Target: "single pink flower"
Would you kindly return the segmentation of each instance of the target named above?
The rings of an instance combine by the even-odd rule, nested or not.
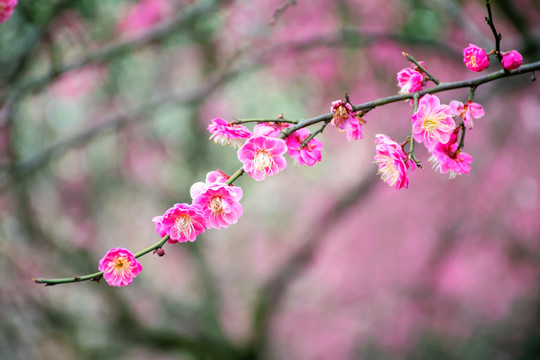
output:
[[[274,123],[266,122],[264,123],[260,123],[254,126],[253,132],[253,136],[279,137],[282,130],[290,126],[289,123],[280,122]]]
[[[441,173],[449,173],[451,179],[455,178],[457,175],[468,174],[471,168],[470,164],[472,163],[473,159],[470,155],[462,151],[458,151],[458,144],[457,140],[458,128],[453,133],[448,143],[444,144],[438,143],[431,150],[431,156],[429,161],[433,163],[433,167]]]
[[[218,229],[225,228],[232,224],[236,223],[243,213],[243,209],[240,203],[243,193],[240,187],[228,185],[222,182],[207,183],[200,182],[193,184],[190,190],[190,194],[193,200],[193,204],[201,207],[208,221],[208,227]]]
[[[515,50],[510,50],[512,51],[502,53],[503,57],[501,63],[504,69],[511,70],[517,69],[521,66],[523,62],[523,58],[521,54],[517,51]]]
[[[452,115],[462,119],[464,124],[468,129],[472,129],[474,126],[473,120],[483,117],[485,113],[482,106],[478,103],[474,103],[469,99],[466,104],[456,100],[454,100],[449,103],[450,111]]]
[[[423,85],[425,84],[423,75],[419,72],[410,68],[406,68],[398,72],[397,75],[398,85],[400,89],[399,93],[403,95],[411,93],[422,90]]]
[[[391,187],[393,186],[395,189],[406,188],[408,187],[408,170],[411,166],[413,170],[415,165],[412,160],[409,160],[407,155],[403,150],[402,146],[386,135],[382,134],[376,134],[376,154],[374,158],[376,163],[378,164],[378,175],[381,175],[381,179]]]
[[[417,110],[412,116],[413,131],[414,139],[419,142],[423,142],[429,150],[437,143],[446,143],[450,138],[450,136],[455,127],[455,123],[451,115],[449,105],[441,105],[438,96],[427,94],[420,99]]]
[[[238,149],[243,144],[245,140],[251,137],[251,133],[248,128],[242,125],[238,125],[230,124],[225,120],[220,118],[212,119],[212,123],[208,127],[208,131],[212,133],[210,139],[214,138],[214,142],[223,145],[230,145]]]
[[[306,128],[302,128],[289,135],[285,140],[289,156],[293,159],[300,165],[312,166],[321,161],[322,156],[321,152],[323,145],[321,141],[313,137],[305,146],[302,146],[304,142],[312,133]]]
[[[153,218],[152,221],[156,223],[156,230],[160,236],[169,235],[168,243],[173,243],[191,241],[191,242],[195,241],[198,234],[203,233],[207,227],[207,221],[202,208],[198,205],[180,204],[176,203],[174,206],[167,210],[163,216],[158,216]]]
[[[133,254],[129,250],[122,248],[113,248],[100,260],[98,269],[103,272],[103,277],[110,286],[128,286],[133,280],[142,270],[142,265],[138,262]]]
[[[348,103],[342,100],[337,100],[332,103],[331,111],[333,115],[331,125],[341,131],[346,131],[348,141],[361,139],[363,136],[362,125],[366,122],[356,114],[353,110],[352,106]]]
[[[466,67],[471,71],[480,72],[488,68],[489,64],[489,59],[485,50],[473,44],[468,44],[470,45],[463,50],[463,57],[464,57],[463,61]]]
[[[14,8],[17,4],[19,0],[0,0],[0,23],[7,21],[12,14],[14,10]]]
[[[287,150],[286,142],[279,138],[275,138],[264,136],[254,136],[248,140],[238,151],[238,158],[243,164],[243,169],[253,178],[257,181],[261,181],[267,176],[275,175],[280,171],[286,169],[286,161],[283,155]]]

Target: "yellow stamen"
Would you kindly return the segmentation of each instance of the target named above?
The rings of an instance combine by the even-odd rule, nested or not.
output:
[[[190,234],[195,231],[194,228],[191,218],[187,215],[181,215],[176,219],[174,227],[178,230],[179,234],[180,233],[185,237],[189,238]]]
[[[381,179],[385,182],[390,186],[393,186],[399,181],[400,175],[399,171],[395,168],[394,161],[391,157],[380,154],[376,156],[376,161],[379,165],[379,169],[377,175],[381,175]]]
[[[263,171],[266,172],[272,168],[276,165],[271,155],[265,150],[257,150],[257,151],[254,157],[253,164],[255,168],[259,171]]]
[[[222,201],[222,197],[220,196],[215,196],[211,199],[210,204],[210,208],[213,214],[214,213],[215,215],[219,215],[223,212]]]

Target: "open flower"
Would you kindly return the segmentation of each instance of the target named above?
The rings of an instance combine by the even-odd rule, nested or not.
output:
[[[321,152],[323,145],[321,141],[313,137],[305,146],[302,146],[304,142],[311,134],[310,130],[306,128],[302,128],[289,135],[285,140],[289,156],[293,159],[300,165],[312,166],[321,161],[322,156]]]
[[[17,4],[19,0],[0,0],[0,23],[7,21],[12,14],[14,10],[14,8]]]
[[[240,203],[243,193],[241,187],[227,185],[223,182],[205,183],[199,182],[192,185],[190,190],[190,194],[193,200],[193,204],[201,207],[208,221],[208,227],[218,229],[225,228],[232,224],[236,223],[243,213],[243,209]]]
[[[236,148],[241,147],[245,140],[251,137],[251,133],[248,128],[242,125],[232,125],[223,119],[219,118],[216,118],[212,120],[212,123],[208,127],[208,131],[212,133],[210,139],[214,138],[214,142],[223,145],[230,145]]]
[[[484,70],[489,67],[489,59],[485,50],[473,44],[468,44],[470,45],[463,50],[463,61],[466,67],[471,71],[480,72]]]
[[[413,170],[415,165],[412,160],[409,160],[407,155],[403,150],[402,146],[386,135],[382,134],[376,134],[376,149],[375,162],[378,166],[378,175],[381,175],[381,179],[391,187],[393,186],[395,189],[406,188],[408,187],[408,170],[411,166]]]
[[[420,99],[417,110],[412,116],[413,131],[414,139],[419,142],[423,142],[429,150],[437,143],[446,143],[450,138],[450,136],[455,127],[455,123],[451,115],[449,105],[441,105],[438,96],[427,94]]]
[[[287,150],[286,142],[279,138],[263,136],[254,136],[248,140],[238,151],[238,158],[243,164],[243,169],[253,178],[257,181],[261,181],[267,176],[275,175],[280,171],[286,169],[286,161],[283,155]]]
[[[191,241],[191,242],[195,241],[198,234],[203,233],[207,227],[207,220],[202,209],[199,205],[191,205],[183,203],[181,204],[176,204],[165,212],[164,216],[156,216],[151,220],[156,223],[156,230],[160,236],[169,235],[168,243],[173,243]]]
[[[454,100],[449,103],[450,111],[451,115],[457,116],[462,119],[464,124],[468,129],[472,129],[474,126],[473,119],[479,119],[485,115],[483,108],[480,104],[474,103],[470,100],[465,104],[456,100]]]
[[[399,93],[403,95],[419,91],[422,89],[424,83],[424,79],[423,75],[419,72],[411,68],[406,68],[398,72],[397,75],[398,85],[400,89]]]
[[[331,125],[341,131],[346,131],[348,141],[361,139],[363,135],[362,129],[362,125],[366,122],[356,114],[353,110],[352,106],[345,101],[341,100],[337,100],[332,103],[331,111],[333,116],[331,121]]]
[[[515,50],[510,50],[512,51],[502,53],[503,57],[501,63],[504,69],[511,70],[517,69],[518,68],[522,65],[523,61],[523,57],[522,56],[519,52]]]
[[[142,270],[142,265],[138,262],[133,254],[129,250],[122,248],[113,248],[100,260],[98,269],[103,272],[103,277],[110,286],[128,286],[132,281]]]
[[[458,128],[453,133],[449,141],[445,144],[437,143],[431,151],[431,156],[429,161],[433,163],[434,168],[444,174],[449,173],[451,179],[455,178],[457,175],[468,174],[471,168],[470,164],[472,163],[473,159],[470,155],[458,149],[458,144],[457,140],[458,136]]]

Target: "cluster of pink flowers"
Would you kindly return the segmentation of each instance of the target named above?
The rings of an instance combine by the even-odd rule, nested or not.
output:
[[[470,71],[481,72],[489,67],[489,57],[493,52],[493,51],[489,54],[483,49],[474,44],[468,44],[470,45],[463,50],[463,60],[465,65]],[[518,68],[522,65],[523,59],[521,54],[515,50],[505,52],[501,52],[502,57],[501,64],[505,70],[513,70]]]
[[[192,199],[192,204],[178,203],[167,210],[163,215],[157,216],[152,219],[155,224],[156,232],[162,237],[168,236],[167,242],[172,244],[182,242],[194,242],[199,234],[204,233],[207,228],[221,229],[236,223],[243,213],[243,209],[240,203],[243,193],[240,187],[227,184],[228,176],[219,171],[213,171],[207,174],[205,182],[198,182],[192,185],[190,192]],[[125,249],[111,249],[100,262],[99,268],[104,274],[104,278],[110,286],[124,286],[130,284],[142,269],[141,265],[136,261],[132,253]]]
[[[306,128],[299,129],[282,139],[281,135],[283,130],[289,128],[290,124],[282,121],[268,122],[262,122],[255,125],[252,133],[244,126],[233,122],[229,123],[222,119],[218,118],[213,120],[208,129],[215,142],[224,145],[233,144],[237,147],[240,147],[237,153],[238,158],[243,165],[243,170],[256,181],[262,181],[268,176],[272,176],[285,169],[287,164],[284,154],[286,153],[300,165],[312,166],[316,163],[321,161],[323,144],[320,140],[313,138],[306,142],[312,133]],[[358,124],[358,129],[350,131],[352,137],[361,138],[361,128]],[[356,123],[360,124],[358,118],[354,117]]]
[[[8,20],[12,14],[16,5],[17,5],[18,1],[19,0],[0,0],[0,23],[2,23]]]
[[[416,167],[415,161],[411,160],[412,154],[408,154],[404,151],[403,147],[409,140],[424,144],[431,155],[429,161],[433,163],[434,168],[441,173],[448,173],[452,179],[461,174],[468,174],[473,157],[461,150],[462,144],[458,144],[458,135],[461,128],[472,129],[474,125],[472,120],[482,118],[485,114],[481,105],[470,100],[465,103],[455,100],[451,101],[449,105],[441,104],[440,100],[436,95],[425,94],[418,102],[417,109],[411,117],[412,123],[412,138],[401,145],[387,136],[380,134],[376,135],[376,149],[375,162],[378,166],[378,173],[384,182],[395,189],[408,188],[408,170]],[[407,89],[409,85],[413,92],[421,89],[420,78],[408,69],[403,69],[398,74],[398,79],[404,79],[409,75],[408,82],[413,76],[417,78],[414,83],[407,84],[404,80],[403,84]],[[470,48],[470,52],[477,51],[477,55],[471,60],[477,68],[485,60],[482,53],[477,49]],[[461,121],[460,125],[456,125],[456,121]]]

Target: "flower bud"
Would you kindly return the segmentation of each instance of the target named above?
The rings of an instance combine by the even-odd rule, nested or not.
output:
[[[523,59],[522,55],[520,53],[515,50],[511,50],[511,51],[503,53],[502,52],[503,57],[501,63],[504,69],[509,70],[513,70],[518,68],[522,65]]]

